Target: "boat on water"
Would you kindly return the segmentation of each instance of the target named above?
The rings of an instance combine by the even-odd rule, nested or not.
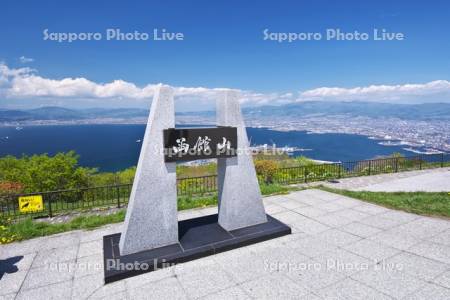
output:
[[[412,144],[404,141],[393,140],[389,140],[391,141],[384,141],[378,142],[379,145],[388,146],[399,146],[406,145],[410,145]]]

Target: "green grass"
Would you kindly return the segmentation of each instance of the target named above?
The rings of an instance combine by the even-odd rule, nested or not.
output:
[[[88,216],[79,216],[66,223],[52,224],[45,222],[37,222],[30,218],[10,224],[8,229],[11,234],[15,236],[15,240],[22,240],[64,232],[79,229],[93,229],[108,224],[122,222],[125,216],[125,209],[110,215]]]
[[[188,209],[205,207],[215,205],[218,203],[217,194],[213,194],[208,196],[182,196],[178,198],[178,210],[183,210]],[[285,186],[277,184],[261,184],[260,188],[262,195],[267,195],[286,194],[292,191],[299,189],[295,187]]]
[[[450,218],[450,194],[446,192],[438,193],[416,192],[397,192],[393,193],[383,192],[371,192],[339,190],[321,186],[320,188],[324,190],[354,198],[384,206],[390,208],[423,215],[443,217]],[[122,222],[125,216],[125,209],[113,214],[104,215],[79,216],[66,223],[52,224],[45,222],[37,222],[30,218],[9,224],[7,230],[11,236],[14,236],[14,240],[24,240],[79,229],[93,229],[108,224]],[[184,196],[178,198],[178,209],[181,210],[217,205],[217,194],[207,196],[195,197]],[[298,188],[274,184],[269,185],[261,185],[261,191],[263,195],[283,194],[287,193]]]
[[[324,190],[373,203],[394,209],[422,215],[450,218],[450,193],[446,192],[377,192],[355,191],[342,190],[323,187],[320,187]]]
[[[93,229],[108,224],[122,222],[125,217],[125,210],[122,210],[116,213],[108,215],[101,215],[79,216],[66,223],[52,224],[45,222],[39,222],[29,218],[9,224],[7,229],[9,238],[10,237],[14,236],[13,241],[24,240],[42,236],[45,236],[78,229]],[[184,196],[178,198],[178,210],[182,210],[196,208],[205,207],[213,205],[217,205],[217,194],[207,196],[195,197]],[[298,190],[295,188],[275,184],[269,185],[261,185],[261,191],[263,195],[283,194],[293,190]]]
[[[205,207],[213,205],[217,205],[218,201],[217,199],[217,195],[209,195],[211,196],[195,197],[184,196],[178,198],[178,210],[184,210],[188,209]]]
[[[329,188],[321,186],[320,188],[324,190],[354,198],[384,206],[390,208],[423,215],[443,217],[450,218],[450,194],[445,192],[439,193],[415,192],[397,192],[393,193],[383,192],[348,191]],[[45,222],[37,222],[30,218],[9,224],[7,230],[10,236],[14,236],[14,240],[24,240],[79,229],[93,229],[108,224],[122,222],[125,216],[125,209],[113,214],[104,215],[79,216],[66,223],[52,224]],[[217,194],[198,197],[183,196],[178,199],[178,209],[181,210],[217,205]],[[299,189],[275,184],[270,185],[261,185],[261,191],[263,195],[283,194]]]
[[[260,189],[262,194],[265,195],[285,194],[290,193],[288,192],[299,190],[299,188],[291,186],[286,186],[278,184],[260,184]]]

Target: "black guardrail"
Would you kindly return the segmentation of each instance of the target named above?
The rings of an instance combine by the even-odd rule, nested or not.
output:
[[[131,192],[132,184],[126,184],[102,186],[74,189],[24,194],[12,194],[0,195],[0,215],[14,218],[28,215],[39,216],[52,216],[69,211],[84,210],[106,207],[122,207],[127,204]],[[297,166],[277,169],[268,183],[286,184],[305,183],[315,181],[329,180],[342,178],[399,172],[411,170],[417,170],[450,166],[450,154],[435,154],[421,155],[409,157],[397,157],[348,162],[330,163],[307,166]],[[177,191],[179,196],[194,196],[210,194],[217,192],[217,175],[210,175],[198,177],[182,178],[177,179]],[[40,211],[21,212],[19,205],[19,200],[30,196],[37,196],[42,199],[42,206]]]

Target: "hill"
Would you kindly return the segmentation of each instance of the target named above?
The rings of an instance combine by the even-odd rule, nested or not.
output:
[[[256,119],[261,118],[287,118],[291,117],[298,118],[304,116],[318,115],[322,116],[345,115],[349,117],[356,117],[361,116],[373,118],[396,118],[408,120],[450,120],[450,104],[444,103],[418,104],[413,105],[364,102],[305,102],[276,106],[247,107],[243,109],[244,116]],[[70,121],[96,119],[111,119],[124,120],[136,118],[146,118],[149,110],[136,108],[116,108],[110,109],[100,108],[78,109],[71,109],[60,107],[43,107],[39,108],[26,110],[14,110],[0,109],[0,122],[4,123],[15,122],[38,121],[52,120],[59,121]],[[179,116],[206,118],[214,118],[214,111],[200,111],[198,112],[190,112],[176,113]]]

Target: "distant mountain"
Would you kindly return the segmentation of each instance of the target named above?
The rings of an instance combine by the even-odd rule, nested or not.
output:
[[[38,120],[59,120],[76,119],[83,118],[83,115],[78,112],[78,111],[70,109],[59,107],[43,107],[41,108],[33,109],[27,111],[33,119]]]
[[[27,121],[50,120],[65,121],[74,120],[97,119],[103,119],[107,118],[118,119],[127,119],[131,118],[144,117],[148,116],[148,110],[142,109],[132,109],[128,108],[108,109],[99,108],[81,109],[70,109],[59,107],[44,107],[40,108],[27,110],[0,110],[0,122],[14,122]]]
[[[0,121],[8,122],[11,121],[23,121],[30,120],[32,117],[32,115],[26,111],[16,110],[0,110]]]
[[[247,107],[242,110],[246,117],[256,118],[275,118],[286,117],[297,118],[307,116],[319,115],[323,116],[342,115],[347,115],[350,117],[356,117],[361,116],[373,118],[398,118],[408,120],[450,120],[450,104],[444,103],[421,104],[413,105],[364,102],[305,102],[276,106]],[[71,109],[59,107],[42,107],[42,108],[23,110],[14,110],[0,109],[0,122],[6,123],[11,122],[42,121],[48,120],[65,121],[70,121],[94,119],[112,119],[123,120],[135,118],[146,118],[148,115],[148,109],[126,108],[107,109],[103,108],[77,109]],[[200,112],[188,112],[176,113],[179,116],[210,118],[214,117],[215,112],[211,111],[204,111]]]
[[[375,118],[381,118],[392,117],[411,120],[434,120],[441,119],[450,120],[450,104],[444,103],[420,104],[409,105],[405,104],[374,103],[370,102],[326,102],[312,101],[285,105],[281,106],[265,106],[248,108],[244,109],[244,114],[248,116],[257,117],[268,117],[272,116],[283,117],[300,117],[310,115],[348,115],[352,117],[361,116]]]
[[[102,108],[94,108],[90,109],[85,109],[81,111],[84,115],[90,118],[125,118],[148,117],[149,110],[145,109],[127,108],[104,109]]]

